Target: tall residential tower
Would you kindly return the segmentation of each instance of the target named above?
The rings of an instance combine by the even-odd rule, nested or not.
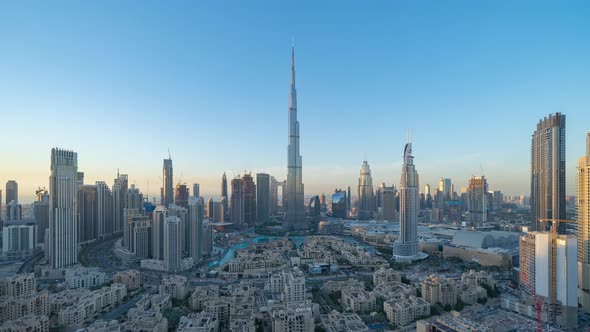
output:
[[[488,185],[485,176],[473,176],[469,181],[468,194],[467,192],[468,199],[469,221],[473,227],[482,226],[487,220],[488,201],[487,203]]]
[[[163,201],[160,203],[166,207],[174,203],[173,188],[174,190],[173,179],[173,169],[172,160],[169,155],[169,158],[163,160],[163,174],[162,178],[163,182]]]
[[[545,118],[538,123],[536,131],[533,133],[531,147],[531,195],[532,229],[540,231],[547,230],[549,226],[543,222],[539,222],[539,219],[566,219],[565,190],[566,186],[565,153],[566,128],[565,115],[557,113]],[[558,230],[561,235],[565,232],[565,224],[560,224]]]
[[[256,173],[256,200],[257,208],[256,215],[258,223],[264,223],[270,219],[270,202],[271,198],[270,189],[270,175],[265,173]]]
[[[76,152],[53,148],[51,152],[51,174],[49,180],[50,184],[49,217],[49,258],[52,269],[62,268],[77,263],[78,247],[77,192],[77,154]]]
[[[586,156],[581,157],[578,162],[577,199],[578,243],[578,266],[579,284],[578,293],[579,301],[583,309],[586,313],[590,312],[590,131],[587,135],[587,143]]]
[[[229,208],[228,204],[229,200],[228,191],[228,184],[226,174],[224,171],[222,178],[221,189],[221,203],[223,207],[224,219],[224,220],[228,220],[229,218]]]
[[[302,158],[300,154],[300,127],[297,118],[297,100],[295,82],[294,47],[292,48],[291,77],[288,116],[288,169],[285,194],[285,219],[289,227],[297,229],[304,228],[306,219],[304,201],[304,186],[302,182]]]

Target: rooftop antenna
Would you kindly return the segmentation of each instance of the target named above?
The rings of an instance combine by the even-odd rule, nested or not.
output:
[[[294,48],[294,34],[292,34],[292,41],[291,39],[292,48]]]

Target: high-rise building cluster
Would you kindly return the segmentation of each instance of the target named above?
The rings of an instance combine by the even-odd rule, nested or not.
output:
[[[95,241],[122,235],[120,251],[120,256],[129,261],[147,261],[147,266],[154,266],[155,259],[164,270],[181,271],[212,251],[212,222],[205,219],[203,197],[190,195],[186,185],[178,184],[173,191],[169,190],[172,179],[172,158],[165,159],[163,169],[164,176],[162,188],[167,188],[161,206],[153,207],[134,184],[129,185],[128,175],[118,173],[111,188],[105,181],[97,181],[93,184],[84,183],[84,173],[78,171],[78,154],[72,151],[55,148],[51,151],[49,189],[42,188],[36,189],[36,198],[29,212],[31,217],[24,218],[16,208],[18,201],[18,184],[12,180],[7,183],[7,196],[10,200],[7,217],[3,221],[2,253],[7,258],[12,259],[29,257],[35,253],[38,247],[43,250],[51,268],[62,269],[78,263],[78,254],[82,245]],[[223,216],[223,207],[218,203],[218,215]],[[199,195],[198,184],[194,184],[193,191]],[[250,211],[255,214],[255,205]]]
[[[427,257],[426,250],[483,264],[511,249],[502,246],[510,241],[517,253],[519,302],[529,310],[546,310],[541,318],[549,324],[567,330],[575,329],[579,309],[590,314],[590,131],[586,137],[586,155],[578,159],[576,196],[566,197],[566,116],[558,112],[538,121],[531,139],[531,195],[505,197],[501,190],[491,190],[485,174],[471,176],[459,192],[450,178],[442,177],[437,185],[426,184],[422,193],[410,140],[404,145],[400,184],[373,183],[373,175],[367,159],[361,163],[355,201],[352,205],[351,186],[336,188],[333,193],[313,195],[305,205],[293,48],[288,113],[287,177],[282,182],[267,173],[242,173],[228,180],[226,173],[221,176],[220,196],[204,199],[199,183],[174,182],[173,161],[170,154],[163,160],[159,204],[152,204],[127,175],[117,172],[113,182],[101,181],[85,184],[85,173],[78,168],[78,153],[58,148],[51,149],[49,188],[38,188],[30,211],[19,202],[19,186],[15,180],[8,180],[0,196],[0,224],[2,228],[2,257],[9,260],[26,259],[42,250],[52,271],[62,271],[68,288],[100,287],[107,275],[97,269],[75,267],[81,248],[96,241],[121,238],[116,247],[118,257],[126,263],[137,264],[144,269],[170,273],[181,273],[200,263],[220,264],[211,257],[214,243],[236,241],[231,235],[214,238],[215,232],[238,231],[248,234],[262,226],[275,227],[282,217],[282,232],[305,233],[325,216],[330,216],[339,236],[354,235],[366,243],[377,244],[397,263],[410,263]],[[488,297],[489,275],[474,271],[464,274],[460,283],[434,274],[421,279],[420,298],[417,289],[403,286],[399,272],[381,267],[390,264],[386,260],[335,237],[306,238],[300,248],[285,237],[271,245],[226,252],[234,261],[224,263],[221,277],[268,276],[263,298],[251,283],[239,283],[222,290],[215,286],[198,286],[188,300],[189,306],[202,312],[182,318],[180,328],[188,331],[195,324],[216,328],[253,327],[255,302],[269,299],[262,314],[274,331],[310,331],[313,327],[313,306],[305,288],[306,276],[298,267],[305,264],[310,274],[335,272],[339,266],[380,268],[374,273],[374,288],[350,287],[340,290],[340,305],[348,311],[373,313],[381,302],[387,318],[396,324],[406,325],[430,313],[431,306],[455,306],[460,303],[474,304]],[[42,318],[48,315],[48,291],[37,292],[34,277],[21,275],[0,283],[0,294],[9,298],[1,303],[0,321],[21,320],[10,324],[40,325],[43,330],[49,323]],[[151,318],[158,328],[166,328],[167,322],[160,312],[172,299],[183,301],[189,296],[187,277],[171,276],[162,281],[159,297],[153,295],[138,302],[148,316],[138,314],[140,310],[131,310],[128,325],[138,327],[148,324],[142,318]],[[92,298],[109,297],[109,304],[92,308],[104,308],[126,295],[126,289],[138,289],[142,279],[138,271],[116,274],[114,286],[93,293]],[[503,225],[491,231],[495,210],[514,202],[531,208],[530,225]],[[442,233],[446,241],[427,243],[419,239],[418,222],[452,224]],[[80,325],[89,317],[78,308],[70,307],[55,316],[68,327]],[[333,312],[322,316],[322,321],[347,319],[344,314]],[[399,291],[400,296],[384,301],[377,301]],[[354,226],[348,227],[344,219],[355,219]],[[353,316],[350,325],[357,325],[359,316]],[[83,298],[80,305],[91,306],[89,300]],[[346,285],[355,285],[356,281],[347,280]]]

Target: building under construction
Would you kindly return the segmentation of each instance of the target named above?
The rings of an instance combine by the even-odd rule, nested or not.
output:
[[[539,315],[542,319],[557,327],[568,330],[577,326],[578,299],[577,294],[578,277],[577,272],[577,240],[575,236],[569,235],[557,235],[550,232],[530,232],[520,237],[520,267],[521,293],[524,301],[530,303],[537,302],[535,306],[542,306],[543,310],[548,310],[547,314]]]

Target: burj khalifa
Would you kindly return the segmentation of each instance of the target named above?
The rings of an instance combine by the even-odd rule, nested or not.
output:
[[[300,154],[300,128],[297,119],[297,99],[295,83],[294,50],[294,46],[292,49],[290,90],[288,114],[288,169],[286,185],[284,196],[285,196],[284,202],[285,218],[288,227],[295,229],[301,229],[306,227],[306,218],[304,202],[304,186],[302,182],[302,158]]]

